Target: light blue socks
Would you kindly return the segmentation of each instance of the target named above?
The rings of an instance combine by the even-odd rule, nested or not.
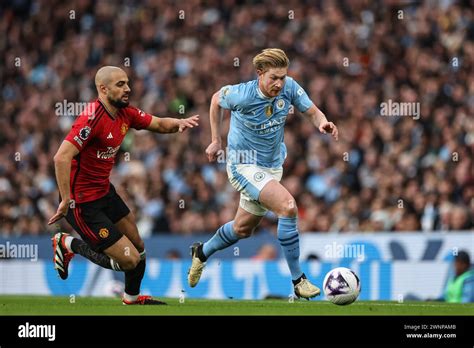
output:
[[[241,238],[235,233],[233,229],[233,225],[234,221],[230,221],[219,228],[213,237],[209,240],[203,245],[203,253],[206,258],[210,257],[213,254],[217,251],[224,249],[236,243]]]
[[[278,228],[277,232],[278,238],[286,260],[288,264],[291,274],[293,280],[296,280],[301,277],[303,273],[301,270],[299,260],[300,253],[299,242],[299,236],[297,228],[297,217],[279,217],[278,222]]]

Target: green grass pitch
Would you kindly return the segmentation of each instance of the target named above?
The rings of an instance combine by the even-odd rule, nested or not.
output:
[[[0,315],[131,315],[284,315],[432,315],[436,316],[455,315],[474,315],[474,304],[451,304],[435,302],[406,302],[402,303],[385,301],[359,301],[347,306],[338,306],[325,301],[315,301],[295,300],[291,302],[287,300],[221,300],[187,299],[168,298],[162,299],[167,302],[168,306],[123,306],[119,298],[79,297],[74,298],[75,302],[71,303],[69,297],[34,296],[0,296]]]

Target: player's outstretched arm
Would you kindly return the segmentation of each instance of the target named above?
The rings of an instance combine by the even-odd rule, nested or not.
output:
[[[320,132],[324,134],[329,133],[334,137],[337,142],[338,138],[338,130],[336,126],[333,122],[329,122],[325,116],[323,112],[322,112],[313,104],[307,111],[303,113],[306,117],[308,117],[315,126]]]
[[[159,133],[169,133],[182,132],[188,128],[193,128],[199,126],[199,115],[195,115],[188,118],[183,119],[171,118],[161,118],[153,116],[150,124],[147,128],[148,130]]]
[[[219,104],[219,91],[212,96],[210,108],[210,115],[211,137],[211,144],[207,147],[206,152],[209,162],[215,161],[221,150],[222,152],[222,140],[220,131],[221,129],[221,120],[222,122],[221,114],[223,110]]]
[[[61,201],[56,213],[48,222],[48,224],[52,224],[66,215],[69,207],[70,199],[70,175],[72,159],[79,153],[79,150],[72,144],[68,141],[63,141],[54,158],[55,172],[59,190],[61,197]]]

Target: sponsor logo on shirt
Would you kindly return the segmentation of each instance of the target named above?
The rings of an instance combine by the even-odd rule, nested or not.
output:
[[[104,159],[109,159],[115,157],[116,154],[120,147],[120,145],[116,147],[107,147],[107,150],[105,151],[97,151],[97,158]]]
[[[245,122],[244,125],[253,130],[258,134],[263,134],[272,133],[280,129],[284,124],[287,117],[288,116],[283,116],[278,118],[272,119],[266,122],[261,124],[257,124],[250,122]]]

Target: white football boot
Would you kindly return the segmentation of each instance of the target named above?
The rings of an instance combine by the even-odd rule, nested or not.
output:
[[[202,248],[203,243],[197,242],[199,243],[194,243],[191,247],[192,264],[191,265],[190,269],[188,271],[188,283],[190,287],[195,287],[198,283],[200,279],[201,275],[206,263],[201,261],[198,256],[198,248]]]
[[[303,274],[299,279],[298,279],[294,285],[294,291],[297,297],[299,298],[303,298],[307,299],[312,298],[319,295],[320,293],[320,289],[311,283],[306,277],[304,273]]]

